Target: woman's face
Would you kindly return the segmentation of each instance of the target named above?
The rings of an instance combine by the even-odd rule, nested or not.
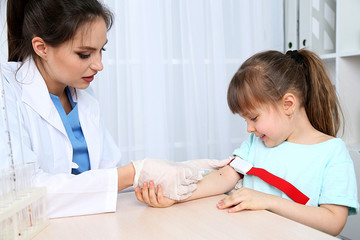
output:
[[[87,88],[97,72],[103,70],[102,59],[102,52],[107,41],[107,28],[105,22],[102,18],[98,18],[93,23],[86,24],[79,28],[73,39],[65,42],[59,46],[55,47],[47,46],[47,55],[46,59],[42,61],[43,71],[40,70],[49,90],[50,93],[57,95],[62,94],[66,86],[83,89]]]

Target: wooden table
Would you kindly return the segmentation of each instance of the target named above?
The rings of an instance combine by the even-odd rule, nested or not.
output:
[[[132,192],[118,194],[117,211],[114,213],[108,213],[76,217],[53,219],[50,220],[50,225],[36,236],[35,240],[75,239],[79,240],[83,239],[90,240],[94,239],[99,240],[126,239],[132,240],[143,239],[154,239],[158,240],[167,239],[195,240],[204,239],[208,240],[241,239],[259,239],[263,240],[268,239],[274,240],[287,239],[314,239],[318,240],[325,239],[336,239],[336,238],[288,219],[282,217],[267,211],[244,211],[237,213],[229,213],[224,210],[217,210],[216,203],[226,195],[221,195],[192,201],[175,205],[168,208],[152,208],[136,200],[135,194]]]

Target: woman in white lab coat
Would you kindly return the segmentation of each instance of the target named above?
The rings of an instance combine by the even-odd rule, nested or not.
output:
[[[49,217],[60,217],[116,211],[117,192],[133,185],[141,187],[142,181],[147,181],[151,178],[163,186],[168,185],[168,196],[179,199],[186,198],[196,188],[195,184],[201,177],[194,169],[188,166],[168,161],[146,159],[121,167],[119,150],[103,125],[98,102],[94,97],[89,86],[96,73],[102,70],[101,54],[107,41],[106,33],[112,24],[112,13],[96,0],[32,0],[26,1],[8,0],[7,11],[9,62],[1,65],[1,69],[5,92],[5,96],[14,148],[14,157],[18,155],[21,146],[25,162],[36,162],[36,170],[35,185],[47,187],[47,212]],[[22,126],[17,128],[11,125]]]

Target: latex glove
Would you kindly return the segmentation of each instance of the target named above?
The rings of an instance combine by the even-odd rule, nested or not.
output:
[[[133,183],[133,187],[142,188],[144,182],[154,181],[155,185],[161,184],[163,191],[163,195],[174,200],[182,200],[190,197],[192,193],[197,187],[196,183],[202,179],[202,175],[197,168],[192,167],[182,163],[167,160],[163,159],[145,159],[143,160],[133,161],[132,163],[135,169],[135,175]]]
[[[200,159],[190,160],[182,162],[183,163],[190,167],[196,168],[197,169],[203,174],[205,174],[214,170],[220,169],[221,168],[225,166],[230,162],[232,158],[230,156],[229,158],[221,160],[211,159]]]

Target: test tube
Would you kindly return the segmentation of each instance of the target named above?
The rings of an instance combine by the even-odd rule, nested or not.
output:
[[[0,235],[0,240],[5,240],[14,239],[15,234],[14,233],[13,219],[11,218],[7,218],[9,219],[4,219],[4,220],[0,222],[0,230],[1,228]]]
[[[1,192],[2,192],[0,198],[1,199],[0,204],[0,208],[5,208],[9,206],[14,200],[15,199],[13,190],[12,186],[11,169],[3,169],[1,172],[1,184],[0,182]]]

